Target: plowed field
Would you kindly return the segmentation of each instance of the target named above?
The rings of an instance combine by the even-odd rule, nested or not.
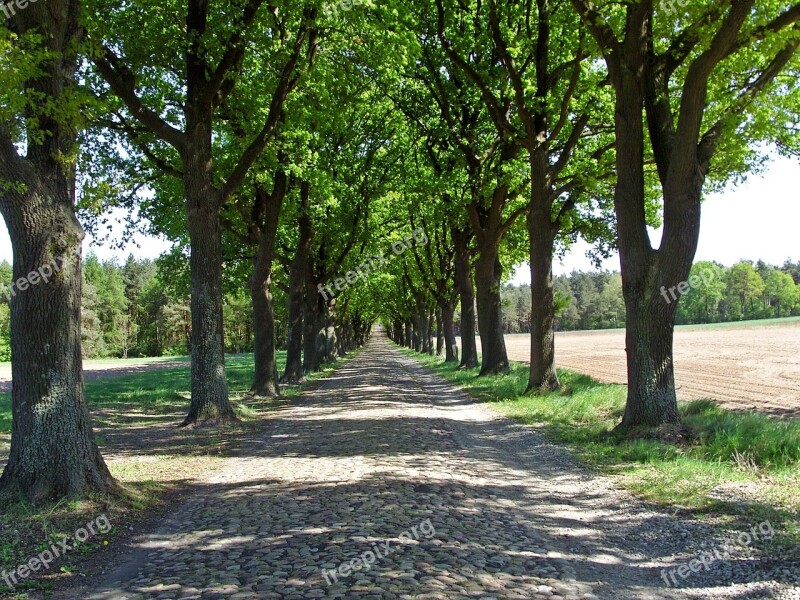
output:
[[[679,400],[710,398],[732,409],[752,409],[775,415],[800,417],[800,319],[724,326],[684,327],[676,329],[674,353]],[[603,382],[626,384],[624,330],[558,333],[556,337],[556,357],[558,366],[589,375]],[[528,363],[530,358],[529,335],[510,335],[505,337],[510,359]]]

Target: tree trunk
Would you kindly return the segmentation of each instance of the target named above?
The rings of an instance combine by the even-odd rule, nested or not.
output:
[[[661,246],[658,252],[640,253],[627,249],[625,256],[626,268],[623,272],[623,286],[626,308],[626,343],[628,378],[628,391],[626,409],[620,429],[627,430],[637,427],[654,427],[680,424],[674,378],[673,345],[675,318],[680,298],[674,302],[666,291],[688,280],[699,237],[702,185],[701,180],[687,184],[679,200],[671,199],[669,189],[665,194],[665,228]],[[680,210],[679,215],[669,213]]]
[[[222,253],[220,217],[215,203],[209,201],[206,195],[210,190],[198,189],[187,184],[187,193],[189,206],[188,223],[191,246],[191,257],[190,261],[192,293],[191,302],[191,315],[192,331],[191,400],[189,412],[182,426],[204,423],[218,424],[237,419],[229,400],[225,370],[222,275]]]
[[[431,311],[428,315],[427,322],[427,337],[426,350],[429,355],[433,356],[435,351],[433,334],[434,334],[433,330],[435,326],[436,320],[435,312]]]
[[[624,416],[620,428],[624,430],[636,427],[654,427],[667,424],[678,424],[680,420],[674,383],[673,346],[674,310],[669,306],[677,306],[676,302],[670,305],[657,294],[653,298],[651,290],[630,290],[626,296],[627,319],[626,324],[626,345],[628,376],[628,397]],[[651,296],[651,301],[645,301],[645,296]]]
[[[281,379],[281,383],[298,383],[303,379],[302,360],[303,336],[303,299],[305,287],[305,277],[304,273],[305,265],[300,264],[300,254],[299,250],[290,268],[288,304],[287,351],[286,363],[284,373]]]
[[[251,389],[253,395],[263,397],[274,397],[280,395],[276,354],[274,305],[271,285],[272,281],[272,268],[279,215],[286,188],[286,174],[280,171],[276,178],[274,193],[270,196],[259,187],[256,191],[256,203],[264,207],[266,211],[261,229],[253,273],[250,283],[253,312],[254,340],[254,377]]]
[[[12,438],[8,462],[0,479],[0,491],[11,496],[21,495],[36,504],[67,497],[85,497],[92,493],[107,493],[116,487],[96,445],[86,401],[82,368],[81,337],[81,244],[84,234],[73,212],[69,182],[57,174],[44,178],[31,173],[28,192],[23,198],[12,192],[0,197],[0,204],[11,238],[14,257],[13,271],[15,286],[11,300],[12,400]]]
[[[478,325],[482,348],[481,353],[481,365],[480,376],[484,376],[509,372],[509,365],[503,333],[502,306],[500,292],[502,272],[502,267],[495,248],[483,248],[476,264],[476,277],[478,320]]]
[[[422,321],[423,317],[418,314],[413,317],[412,321],[413,325],[413,332],[412,336],[413,340],[413,348],[416,352],[421,353],[422,351],[423,338],[422,335]]]
[[[0,480],[0,492],[10,498],[20,496],[33,503],[107,493],[117,489],[96,445],[86,401],[82,367],[81,336],[81,245],[84,233],[75,216],[75,167],[70,158],[75,156],[78,136],[70,116],[59,111],[30,109],[10,120],[34,126],[35,131],[25,130],[25,157],[21,156],[4,122],[0,127],[0,211],[5,221],[13,247],[13,285],[10,303],[12,374],[12,427],[10,455]],[[25,8],[20,5],[13,21],[15,33],[26,38],[29,32],[35,32],[40,40],[35,51],[47,51],[50,56],[24,85],[24,93],[43,98],[53,106],[64,106],[63,98],[71,95],[80,58],[76,54],[81,45],[78,2],[69,1]]]
[[[618,181],[615,191],[615,202],[623,291],[626,307],[627,402],[624,416],[620,428],[624,430],[640,426],[658,426],[668,424],[678,424],[680,420],[674,386],[674,374],[672,358],[672,336],[676,303],[667,303],[656,289],[662,276],[657,276],[657,253],[653,251],[646,227],[644,191],[644,130],[642,120],[643,96],[642,84],[635,74],[624,71],[618,75],[615,119]],[[674,266],[668,269],[675,273]]]
[[[441,356],[444,351],[444,340],[442,320],[442,314],[441,310],[437,310],[435,319],[436,321],[436,355]]]
[[[404,334],[404,341],[403,345],[408,348],[413,348],[413,329],[412,320],[408,317],[405,321]]]
[[[302,353],[303,347],[304,321],[303,317],[307,275],[312,237],[311,221],[308,215],[309,193],[308,184],[304,181],[301,185],[301,210],[299,220],[299,238],[295,256],[291,263],[289,277],[287,348],[287,354],[285,370],[282,379],[282,383],[297,383],[303,380],[303,364]]]
[[[461,360],[459,368],[474,368],[478,367],[477,348],[475,333],[475,297],[468,245],[469,236],[466,232],[459,230],[453,230],[453,238],[455,246],[455,282],[459,293],[461,308]]]
[[[445,362],[454,362],[458,361],[458,350],[454,328],[455,305],[451,302],[446,302],[441,305],[442,322],[442,326],[445,348]]]
[[[312,272],[312,266],[309,262],[306,271],[306,293],[304,301],[303,320],[303,374],[308,374],[320,371],[321,367],[321,359],[318,350],[318,338],[321,328],[321,317],[319,308],[320,300],[320,295],[314,284],[314,280]]]
[[[531,347],[529,377],[527,391],[551,391],[560,387],[555,364],[555,335],[554,326],[555,314],[552,264],[553,260],[555,228],[551,220],[551,206],[548,200],[549,190],[542,188],[535,188],[532,195],[531,207],[527,219],[527,224],[529,239],[529,253],[531,276],[531,316],[530,329]],[[546,171],[546,162],[542,161],[541,171]]]

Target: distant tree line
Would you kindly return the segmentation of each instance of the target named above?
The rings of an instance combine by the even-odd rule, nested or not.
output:
[[[800,315],[800,262],[787,261],[780,268],[760,260],[756,262],[742,261],[728,268],[715,262],[699,261],[692,268],[691,275],[696,275],[700,285],[691,286],[681,298],[676,315],[676,323],[682,325],[776,318]],[[617,272],[584,272],[574,271],[569,275],[555,277],[554,283],[557,310],[556,329],[563,331],[621,328],[625,326],[625,311],[621,275]],[[506,333],[530,333],[530,289],[528,285],[507,285],[502,288],[503,308],[503,328]],[[664,301],[672,301],[673,296],[667,289]]]
[[[190,350],[191,322],[189,292],[173,274],[167,258],[156,260],[139,260],[130,255],[123,265],[116,260],[100,261],[95,254],[89,254],[83,261],[82,307],[81,311],[82,345],[84,358],[123,358],[186,355]],[[253,327],[248,290],[242,289],[224,294],[225,334],[226,352],[253,352]],[[9,294],[3,293],[0,299],[0,361],[10,361],[10,343]],[[3,260],[0,264],[0,286],[7,291],[12,280],[11,264]]]
[[[189,291],[172,277],[167,260],[139,260],[130,255],[123,265],[116,260],[101,261],[92,253],[83,260],[82,345],[84,358],[173,356],[189,354],[191,329]],[[692,274],[706,275],[680,299],[676,318],[677,324],[696,324],[783,317],[800,315],[800,262],[787,261],[780,267],[759,262],[742,261],[730,267],[702,260],[693,266]],[[554,278],[557,312],[556,328],[561,331],[612,329],[626,326],[621,274],[607,271],[574,272]],[[232,353],[253,352],[253,319],[247,289],[231,289],[224,294],[225,334],[226,351]],[[530,333],[531,311],[529,285],[506,285],[502,287],[503,331],[508,334]],[[0,298],[0,361],[10,361],[9,296],[4,292]],[[286,343],[286,302],[276,302],[276,337],[280,347]],[[3,260],[0,264],[0,286],[7,291],[12,280],[10,264]],[[456,332],[460,334],[460,321],[456,321]],[[276,295],[283,296],[283,290],[276,290]]]

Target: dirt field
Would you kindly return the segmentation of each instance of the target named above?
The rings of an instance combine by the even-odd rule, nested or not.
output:
[[[776,415],[800,417],[800,321],[760,325],[753,324],[718,327],[685,327],[676,329],[675,348],[676,381],[680,400],[711,398],[732,409],[752,409]],[[558,366],[587,374],[603,382],[624,384],[626,380],[624,331],[615,331],[558,333],[556,341],[556,358]],[[529,337],[525,335],[508,335],[506,339],[510,359],[522,362],[530,362]]]

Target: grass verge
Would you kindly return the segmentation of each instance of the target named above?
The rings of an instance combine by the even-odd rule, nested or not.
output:
[[[559,369],[562,388],[558,392],[524,395],[528,374],[528,365],[513,362],[511,372],[506,375],[478,378],[478,370],[459,370],[441,359],[402,349],[408,355],[505,415],[535,428],[544,435],[567,446],[587,466],[613,477],[619,485],[647,501],[672,507],[676,512],[687,511],[714,523],[735,528],[769,520],[777,531],[776,543],[797,553],[800,542],[800,420],[775,418],[752,412],[734,412],[723,409],[708,399],[679,404],[683,422],[691,431],[691,442],[673,443],[659,439],[625,439],[609,433],[621,421],[626,397],[626,386],[601,384],[586,376]]]
[[[235,449],[243,434],[257,430],[271,417],[271,409],[298,395],[316,381],[331,374],[343,361],[326,366],[324,370],[310,376],[303,385],[281,386],[282,397],[277,399],[251,398],[247,395],[253,376],[253,355],[234,355],[226,358],[226,371],[230,392],[240,423],[220,428],[176,429],[189,406],[190,364],[145,370],[86,381],[86,389],[97,441],[112,473],[124,488],[122,497],[94,497],[81,501],[66,501],[47,506],[33,506],[17,501],[0,500],[0,600],[25,600],[33,591],[47,591],[83,570],[93,570],[92,561],[102,561],[102,553],[140,529],[147,520],[157,518],[159,509],[168,505],[171,499],[187,493],[209,473],[223,466],[225,458]],[[18,582],[12,591],[3,580],[3,571],[12,571],[66,537],[72,547],[74,532],[102,515],[108,518],[112,528],[107,533],[90,537],[47,569]],[[11,426],[11,399],[9,393],[0,394],[0,458],[8,455]],[[285,364],[285,352],[278,353],[278,368],[282,371]]]

